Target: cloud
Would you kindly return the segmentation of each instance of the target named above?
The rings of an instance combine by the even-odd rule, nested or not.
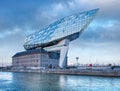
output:
[[[47,25],[57,20],[58,19],[62,18],[65,14],[64,12],[65,12],[67,8],[65,4],[61,3],[54,3],[50,5],[48,6],[50,7],[46,7],[43,11],[41,11],[41,7],[36,10],[35,17],[36,21],[43,26]]]
[[[20,29],[18,28],[14,28],[16,29],[11,30],[13,31],[9,30],[4,30],[4,31],[0,33],[0,39],[10,35],[12,35],[16,34],[20,32]]]
[[[101,21],[97,22],[99,21],[95,21],[89,26],[88,27],[83,33],[80,38],[84,41],[100,42],[108,42],[112,41],[110,42],[116,41],[120,42],[119,38],[120,40],[120,31],[119,26],[120,22],[116,21],[105,21],[99,22]]]
[[[120,1],[116,0],[103,0],[105,1],[97,0],[91,0],[93,1],[85,0],[68,0],[70,1],[66,1],[68,2],[63,5],[66,5],[67,9],[68,10],[72,12],[70,13],[79,13],[77,12],[79,12],[88,10],[96,8],[100,8],[100,11],[98,12],[100,12],[97,17],[101,20],[101,19],[105,20],[104,19],[108,20],[109,19],[114,19],[118,20],[120,15],[119,10]],[[68,12],[69,14],[70,12]]]

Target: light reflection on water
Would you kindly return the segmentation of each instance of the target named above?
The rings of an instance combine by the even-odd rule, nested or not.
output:
[[[49,74],[31,73],[20,73],[4,72],[0,72],[0,91],[120,91],[120,78],[108,77],[103,77],[87,76],[83,76],[67,75]]]
[[[0,83],[1,81],[7,83],[5,82],[10,83],[12,82],[12,73],[6,73],[0,72]]]

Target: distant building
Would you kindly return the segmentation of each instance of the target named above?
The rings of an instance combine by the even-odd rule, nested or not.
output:
[[[78,38],[79,38],[80,35],[94,18],[99,9],[95,9],[88,11],[72,15],[65,17],[45,27],[39,31],[33,33],[26,37],[24,45],[24,47],[26,50],[25,52],[21,52],[14,55],[12,58],[13,67],[16,68],[25,67],[23,68],[30,67],[46,67],[50,66],[51,67],[58,66],[61,68],[65,68],[67,64],[67,55],[69,47],[69,43],[74,40]]]

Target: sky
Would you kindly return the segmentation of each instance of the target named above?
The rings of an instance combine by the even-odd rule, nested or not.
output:
[[[43,28],[53,22],[64,17],[75,13],[79,13],[85,11],[93,9],[98,8],[100,9],[97,15],[93,21],[91,23],[85,30],[78,39],[71,42],[69,47],[68,58],[68,63],[76,63],[76,57],[79,57],[79,63],[82,64],[87,64],[91,63],[100,64],[109,64],[109,63],[118,65],[119,63],[120,65],[120,0],[91,0],[93,1],[87,0],[0,0],[0,52],[0,65],[4,64],[5,65],[12,63],[12,57],[15,53],[23,51],[26,51],[23,47],[25,37],[30,34]]]

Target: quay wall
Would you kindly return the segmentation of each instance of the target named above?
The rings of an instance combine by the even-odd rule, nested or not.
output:
[[[101,76],[116,77],[120,77],[120,70],[89,70],[91,69],[87,70],[73,69],[51,69],[37,70],[32,70],[34,69],[30,70],[32,69],[28,70],[22,70],[24,69],[20,70],[2,70],[2,71],[17,72],[33,72],[42,73],[57,74],[73,75],[82,75],[97,76]]]

